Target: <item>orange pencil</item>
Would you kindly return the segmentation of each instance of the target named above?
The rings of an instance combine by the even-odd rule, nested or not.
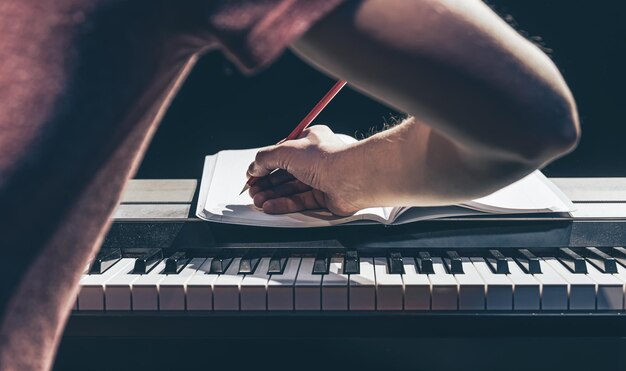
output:
[[[306,127],[307,128],[318,115],[347,83],[345,80],[339,80],[330,90],[313,108],[292,131],[288,136],[279,143],[290,140],[297,139]],[[241,194],[254,185],[259,178],[255,177],[250,177],[239,194]]]

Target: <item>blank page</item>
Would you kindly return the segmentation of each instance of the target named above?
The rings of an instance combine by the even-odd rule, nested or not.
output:
[[[539,171],[537,170],[522,179],[487,196],[462,204],[463,206],[486,212],[496,213],[551,212],[570,212],[576,209],[568,198],[551,182]]]

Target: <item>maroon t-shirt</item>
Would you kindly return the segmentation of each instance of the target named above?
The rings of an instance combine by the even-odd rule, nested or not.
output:
[[[209,19],[212,27],[212,31],[223,51],[236,62],[243,70],[248,71],[267,65],[283,52],[288,45],[310,28],[312,24],[340,4],[344,0],[222,0],[214,2]]]
[[[68,312],[73,304],[82,268],[100,244],[127,178],[132,177],[165,110],[202,51],[219,48],[246,73],[269,65],[292,42],[340,4],[343,0],[162,0],[158,1],[76,0],[3,0],[0,5],[0,159],[0,241],[3,257],[0,262],[0,364],[9,369],[40,368],[50,364]]]
[[[247,74],[268,65],[313,24],[340,4],[342,0],[162,0],[153,2],[104,0],[4,0],[0,8],[0,97],[0,220],[11,232],[0,234],[0,241],[10,245],[21,241],[36,246],[48,239],[78,205],[93,205],[92,214],[83,216],[79,224],[85,227],[103,224],[102,213],[109,215],[117,199],[125,179],[131,176],[151,136],[168,105],[202,51],[220,49]],[[106,178],[97,196],[82,194],[99,183],[99,177]]]

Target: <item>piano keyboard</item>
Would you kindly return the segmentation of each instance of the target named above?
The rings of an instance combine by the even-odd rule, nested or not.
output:
[[[624,298],[625,256],[623,247],[626,239],[626,178],[552,178],[576,205],[577,211],[568,215],[543,215],[451,218],[394,226],[349,226],[309,229],[271,229],[202,222],[193,217],[197,199],[202,204],[195,180],[132,180],[118,209],[98,260],[86,268],[75,310],[69,319],[57,359],[58,369],[136,369],[179,369],[188,363],[185,358],[159,355],[188,354],[206,358],[213,368],[257,369],[269,361],[274,369],[407,369],[520,369],[544,369],[593,370],[601,361],[605,369],[624,369],[620,351],[626,336]]]
[[[316,254],[307,254],[296,251],[263,253],[252,250],[238,255],[236,251],[222,251],[210,256],[189,256],[183,251],[165,255],[161,249],[103,249],[82,276],[74,311],[304,311],[502,311],[525,312],[552,311],[621,311],[625,309],[626,267],[626,250],[620,247],[604,248],[587,247],[578,249],[562,248],[535,252],[525,249],[458,250],[396,251],[378,255],[354,250],[331,253],[323,251]]]

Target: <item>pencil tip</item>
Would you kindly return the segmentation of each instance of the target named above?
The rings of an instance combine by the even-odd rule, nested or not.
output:
[[[245,191],[249,189],[249,187],[247,183],[243,188],[239,194],[240,195],[244,193]]]

